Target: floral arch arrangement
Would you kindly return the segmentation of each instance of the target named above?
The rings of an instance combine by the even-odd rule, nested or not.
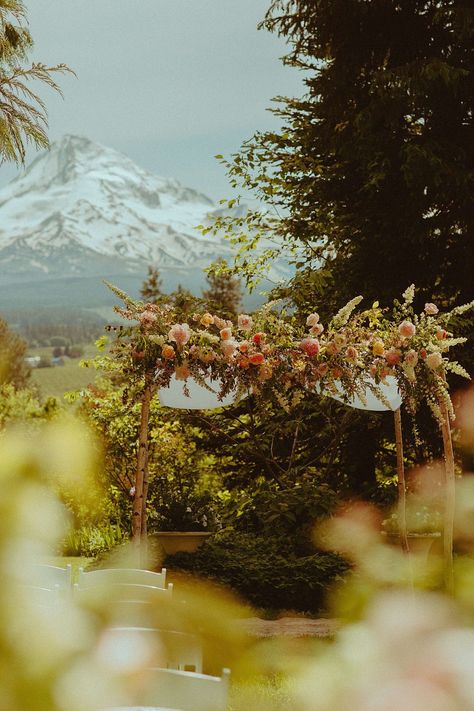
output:
[[[415,313],[413,306],[415,287],[411,285],[391,310],[382,309],[376,301],[370,309],[356,310],[363,297],[353,298],[325,325],[315,311],[302,317],[278,309],[273,301],[251,315],[241,314],[235,323],[208,312],[195,312],[188,322],[180,323],[175,312],[168,306],[132,300],[126,293],[108,284],[125,305],[115,310],[130,326],[109,326],[115,334],[110,356],[131,385],[138,386],[142,399],[142,412],[132,531],[136,542],[146,533],[147,450],[149,402],[156,392],[169,386],[172,379],[182,381],[184,394],[189,395],[187,381],[191,379],[207,389],[218,383],[218,399],[223,401],[233,393],[236,399],[251,393],[259,398],[272,398],[289,412],[309,391],[342,397],[348,404],[356,396],[364,403],[368,391],[392,410],[381,387],[391,379],[396,381],[404,405],[414,415],[422,402],[427,402],[443,434],[447,474],[446,515],[452,519],[454,503],[454,464],[450,433],[450,422],[455,417],[445,374],[452,372],[466,378],[470,377],[459,363],[449,359],[449,349],[466,341],[448,330],[451,320],[474,307],[474,301],[442,314],[434,303],[426,303],[422,313]],[[445,525],[445,547],[452,551],[452,538],[446,532],[453,524]],[[403,475],[403,464],[399,457],[399,475]]]

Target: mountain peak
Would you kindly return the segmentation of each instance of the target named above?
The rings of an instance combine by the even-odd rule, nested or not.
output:
[[[0,271],[20,270],[24,273],[38,268],[43,274],[89,274],[96,268],[103,275],[121,271],[144,271],[148,264],[177,268],[202,268],[218,257],[228,253],[229,247],[223,240],[202,236],[195,226],[204,223],[214,206],[211,200],[201,193],[183,186],[175,179],[156,176],[140,168],[132,160],[113,149],[98,144],[83,136],[66,135],[35,160],[23,174],[0,191]]]

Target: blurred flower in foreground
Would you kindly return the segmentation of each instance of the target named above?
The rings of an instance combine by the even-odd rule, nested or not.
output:
[[[379,595],[370,606],[364,621],[348,626],[341,631],[336,641],[302,673],[298,687],[302,708],[314,711],[420,711],[467,711],[474,708],[474,630],[465,627],[465,621],[451,600],[432,593],[411,593],[406,590]]]

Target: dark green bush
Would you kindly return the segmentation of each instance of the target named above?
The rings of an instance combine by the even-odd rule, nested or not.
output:
[[[195,553],[179,553],[166,558],[166,565],[175,570],[182,570],[215,580],[228,586],[254,606],[267,609],[289,609],[301,611],[316,612],[323,608],[327,590],[334,582],[341,580],[348,568],[347,563],[333,553],[315,552],[310,555],[298,556],[287,540],[260,536],[248,533],[238,533],[226,530],[215,535]]]

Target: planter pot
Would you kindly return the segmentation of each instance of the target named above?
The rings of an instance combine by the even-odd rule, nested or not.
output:
[[[199,547],[208,537],[212,536],[212,533],[199,531],[193,532],[167,531],[154,533],[154,536],[158,541],[167,555],[170,555],[179,552],[195,552]]]
[[[425,563],[435,542],[441,540],[441,532],[428,532],[426,533],[408,533],[408,538],[409,552],[417,555]],[[382,534],[386,538],[389,543],[397,545],[400,544],[400,535],[397,533],[390,533],[383,531]]]

